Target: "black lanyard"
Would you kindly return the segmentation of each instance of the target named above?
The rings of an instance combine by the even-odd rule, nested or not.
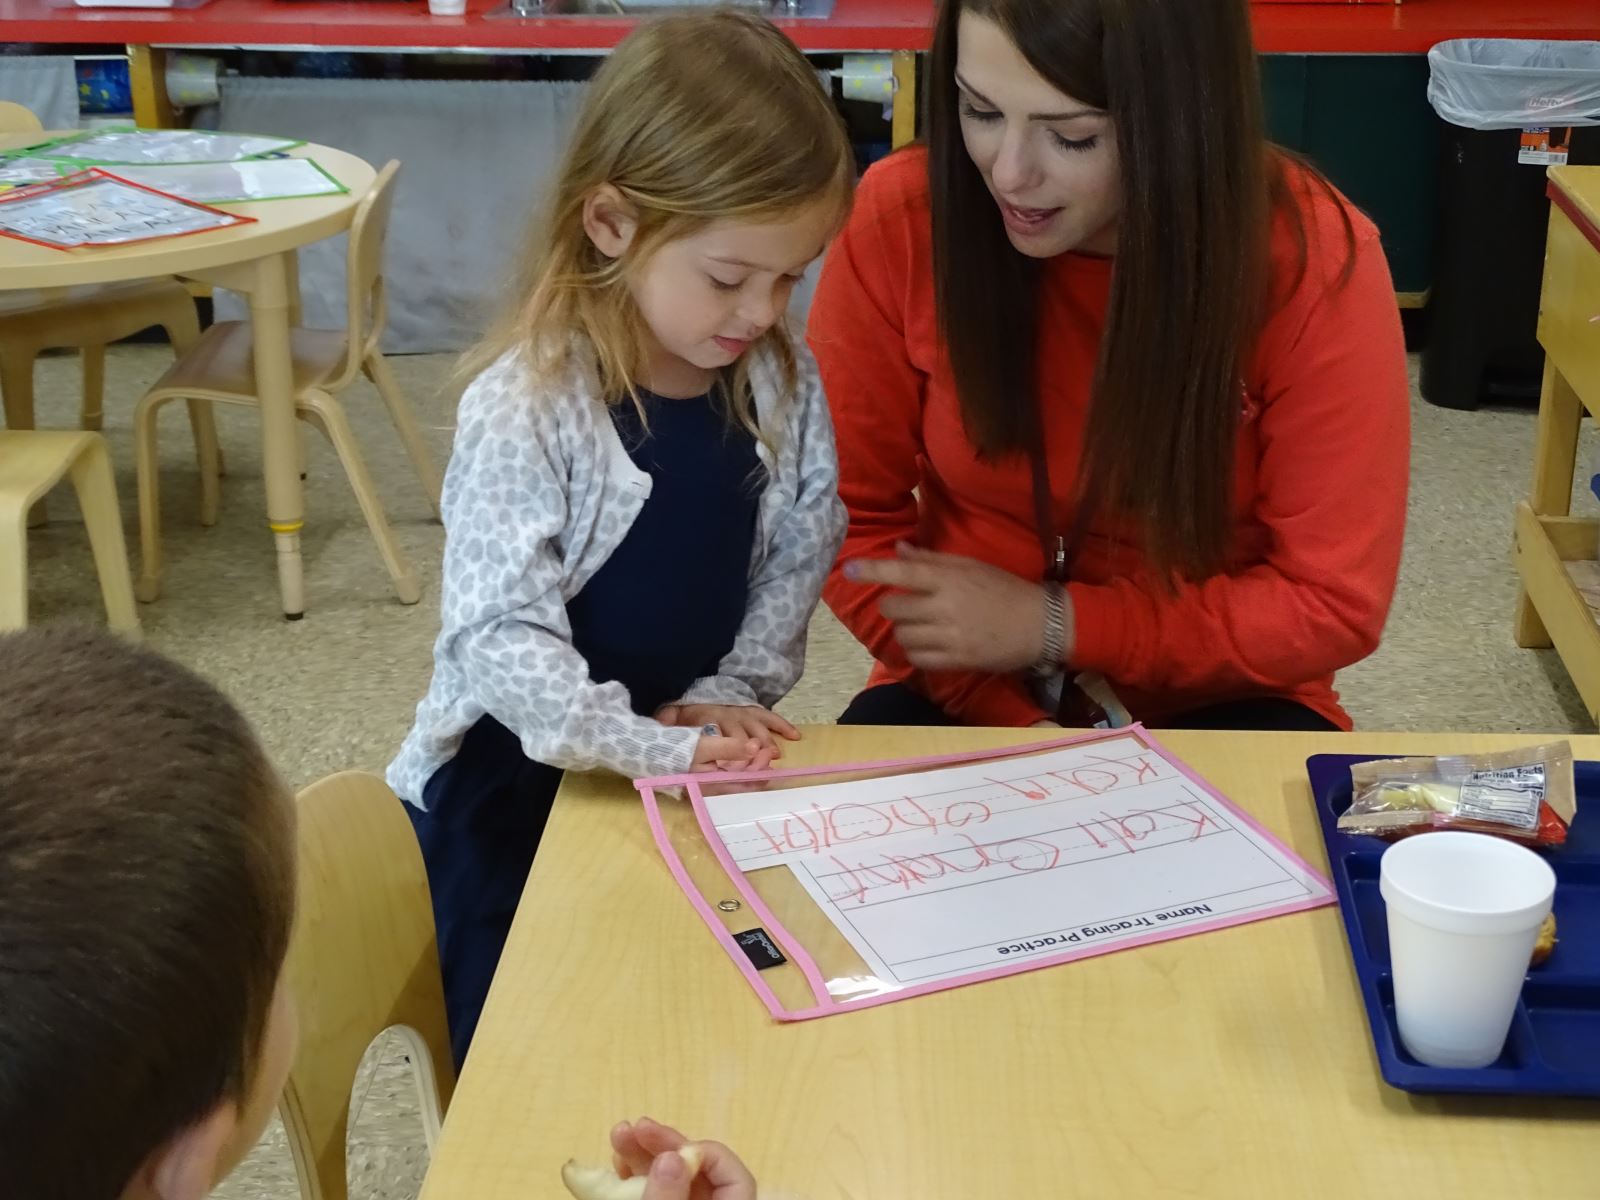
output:
[[[1047,458],[1043,442],[1043,424],[1041,416],[1039,435],[1030,448],[1032,483],[1036,525],[1044,561],[1043,580],[1061,583],[1068,582],[1086,531],[1090,509],[1087,503],[1080,502],[1065,536],[1057,532]]]
[[[1036,399],[1036,436],[1030,448],[1032,483],[1036,525],[1044,560],[1044,582],[1064,585],[1069,581],[1086,533],[1092,506],[1081,496],[1065,535],[1059,533],[1055,520],[1046,448],[1043,409]],[[1109,722],[1106,711],[1076,683],[1070,668],[1065,668],[1060,699],[1054,718],[1060,724],[1067,727],[1095,728]]]

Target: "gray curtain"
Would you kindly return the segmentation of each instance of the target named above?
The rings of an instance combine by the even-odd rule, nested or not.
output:
[[[379,167],[392,158],[403,162],[386,249],[390,312],[385,350],[403,352],[457,351],[473,342],[503,295],[510,268],[548,179],[553,175],[584,91],[582,83],[233,78],[223,79],[218,125],[225,130],[292,137],[336,147]],[[336,329],[344,324],[344,238],[303,248],[300,261],[306,324]],[[236,297],[218,296],[219,315],[237,317],[244,312]]]
[[[22,56],[0,55],[0,99],[24,105],[37,115],[46,129],[76,129],[79,121],[78,94],[74,59],[70,56]]]

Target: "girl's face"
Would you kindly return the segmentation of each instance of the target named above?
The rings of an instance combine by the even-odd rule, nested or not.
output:
[[[717,371],[733,363],[785,314],[791,292],[808,265],[821,254],[837,220],[837,205],[820,199],[765,223],[718,219],[695,233],[664,243],[630,274],[628,285],[645,326],[648,358],[643,386],[657,394],[680,398],[702,395],[713,386]],[[586,212],[586,229],[600,251],[615,258],[631,244],[634,228],[626,210],[592,200]]]
[[[1059,91],[1034,70],[1000,26],[987,18],[963,12],[959,21],[956,83],[960,93],[961,125],[965,146],[1000,209],[1009,240],[1018,251],[1033,258],[1047,258],[1073,251],[1104,255],[1114,253],[1121,197],[1115,129],[1110,116]]]

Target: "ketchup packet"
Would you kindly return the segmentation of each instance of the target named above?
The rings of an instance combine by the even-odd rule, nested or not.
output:
[[[1352,765],[1353,801],[1338,821],[1340,831],[1393,839],[1429,830],[1446,829],[1493,834],[1533,846],[1554,847],[1564,843],[1575,806],[1572,751],[1566,741],[1522,749],[1452,756],[1400,758]]]

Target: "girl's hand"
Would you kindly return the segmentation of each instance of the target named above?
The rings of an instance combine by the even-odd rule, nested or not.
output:
[[[709,1140],[695,1143],[703,1154],[700,1170],[691,1180],[681,1159],[674,1152],[688,1140],[676,1130],[643,1117],[637,1122],[620,1124],[610,1132],[614,1169],[620,1177],[647,1176],[645,1200],[756,1200],[756,1181],[740,1159],[726,1146]]]
[[[770,766],[777,754],[776,747],[762,745],[759,740],[704,734],[698,740],[690,769],[694,772],[763,770]]]
[[[781,753],[774,735],[790,740],[800,740],[800,734],[788,721],[763,707],[701,704],[668,704],[656,712],[656,719],[666,725],[689,727],[716,726],[724,737],[754,740],[774,751],[773,758],[780,757]]]
[[[856,559],[845,564],[844,577],[853,581],[891,586],[903,593],[886,597],[880,604],[882,615],[894,623],[896,638],[913,666],[929,670],[978,670],[1003,674],[1031,667],[1043,650],[1046,609],[1043,587],[975,559],[929,551],[900,542],[895,559]],[[1067,602],[1067,650],[1072,647],[1070,598]]]

